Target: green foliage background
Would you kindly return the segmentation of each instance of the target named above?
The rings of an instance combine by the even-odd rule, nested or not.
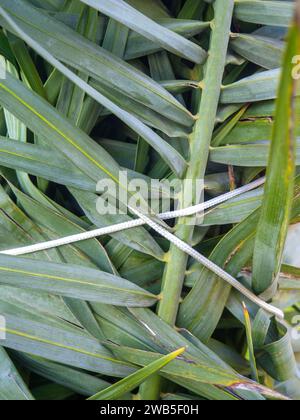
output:
[[[299,223],[300,195],[299,90],[295,78],[300,47],[300,13],[298,1],[240,0],[0,0],[0,52],[7,76],[0,80],[0,237],[2,250],[28,245],[130,220],[131,216],[100,216],[96,210],[96,182],[108,177],[117,183],[120,168],[127,169],[133,178],[152,179],[205,179],[206,200],[267,174],[266,186],[207,211],[202,225],[190,226],[185,219],[179,219],[173,226],[174,233],[234,276],[256,294],[285,311],[285,321],[275,319],[234,290],[223,280],[145,227],[20,257],[0,254],[0,314],[6,318],[6,326],[0,328],[7,338],[0,343],[0,400],[128,399],[179,400],[254,400],[300,398],[299,361],[300,342],[295,320],[299,318],[299,268],[282,263],[287,232]]]

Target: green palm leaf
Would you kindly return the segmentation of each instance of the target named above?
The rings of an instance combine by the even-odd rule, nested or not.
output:
[[[143,382],[150,376],[158,372],[162,368],[184,352],[184,348],[173,352],[168,355],[163,357],[157,361],[156,361],[151,364],[119,382],[89,398],[91,400],[112,400],[117,399],[121,397],[127,393],[133,390]]]
[[[41,262],[40,264],[33,260],[0,255],[0,282],[19,287],[24,287],[42,290],[79,299],[125,306],[138,305],[147,306],[155,303],[156,298],[150,294],[135,286],[125,280],[104,272],[96,270],[69,265]]]
[[[253,285],[256,291],[262,293],[275,282],[279,272],[289,223],[292,205],[296,162],[295,155],[296,144],[295,137],[295,116],[293,110],[293,103],[297,84],[293,78],[293,58],[300,53],[300,34],[297,20],[290,31],[279,90],[277,105],[270,152],[265,193],[255,244],[253,264]]]
[[[299,264],[300,180],[299,77],[300,73],[299,28],[300,0],[0,0],[0,400],[153,400],[157,401],[246,400],[254,401],[299,399]],[[131,221],[134,213],[137,208],[152,210],[151,217],[231,275],[253,294],[274,306],[285,315],[284,321],[275,318],[224,281],[192,258],[167,239],[164,229],[152,231],[147,225],[14,258],[7,251]],[[266,185],[243,194],[206,210],[202,218],[187,217],[165,223],[154,214],[187,207],[216,197],[267,175]],[[99,190],[98,181],[108,181],[114,191]],[[204,194],[199,198],[195,187],[200,179]],[[99,204],[108,209],[111,203],[114,212],[99,212]],[[120,171],[127,173],[128,183],[119,178]],[[120,191],[120,200],[112,198]]]

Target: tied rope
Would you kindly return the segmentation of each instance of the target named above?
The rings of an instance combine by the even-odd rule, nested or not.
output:
[[[0,254],[15,256],[25,255],[49,249],[71,244],[90,239],[119,232],[125,230],[142,226],[146,224],[166,239],[171,242],[179,248],[225,281],[253,302],[271,314],[283,319],[284,315],[282,311],[267,303],[255,295],[232,276],[224,270],[202,255],[189,245],[143,214],[136,209],[129,207],[130,211],[138,217],[138,219],[78,234],[72,235],[54,240],[4,251],[0,251]],[[208,201],[188,208],[162,213],[157,216],[160,220],[166,220],[175,218],[192,216],[223,203],[240,195],[259,187],[265,183],[264,177],[249,184]]]

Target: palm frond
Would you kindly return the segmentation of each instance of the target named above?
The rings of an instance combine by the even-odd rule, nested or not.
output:
[[[0,0],[0,400],[119,400],[236,400],[300,399],[299,362],[299,243],[300,202],[299,55],[299,1],[263,0]],[[147,225],[14,258],[2,252],[133,220],[140,206],[162,227],[157,234]],[[169,226],[154,216],[163,211],[189,207],[267,175],[265,188],[257,188],[207,210],[202,218],[181,217]],[[227,272],[216,275],[168,240],[167,229]],[[284,311],[285,321],[274,318],[256,304],[256,296]],[[243,285],[244,294],[234,290],[224,280],[228,272]],[[192,186],[186,201],[184,186],[203,180],[201,199]],[[254,302],[246,298],[247,288],[254,294]],[[99,181],[109,182],[110,188],[99,188]],[[99,206],[113,211],[100,213]],[[146,193],[141,192],[140,184],[147,187]],[[114,191],[122,192],[114,201]],[[126,183],[119,175],[126,172]]]

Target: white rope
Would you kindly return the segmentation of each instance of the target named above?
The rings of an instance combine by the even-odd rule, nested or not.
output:
[[[137,210],[130,207],[131,211],[139,217],[139,219],[102,228],[46,242],[0,252],[0,254],[11,255],[24,255],[86,240],[105,235],[110,235],[117,232],[141,226],[147,224],[156,231],[179,248],[225,281],[257,305],[279,318],[283,319],[284,315],[282,311],[268,304],[256,296],[228,273],[218,266],[200,254],[190,246]],[[173,218],[191,216],[213,207],[254,189],[264,184],[266,178],[262,178],[235,190],[201,204],[184,209],[160,214],[158,218],[165,220]]]
[[[272,314],[281,319],[284,319],[284,315],[281,310],[265,302],[261,299],[255,295],[232,276],[224,270],[202,255],[194,249],[189,245],[153,221],[148,217],[139,212],[138,210],[131,208],[130,210],[147,223],[151,228],[171,242],[184,252],[186,253],[202,264],[205,267],[214,273],[219,277],[223,279],[229,284],[236,289],[250,300],[259,306],[264,309],[269,313]]]
[[[110,226],[72,235],[54,240],[8,250],[0,251],[0,254],[15,256],[31,254],[37,252],[46,250],[98,237],[108,235],[147,224],[143,219],[139,218],[139,219],[117,224]],[[191,216],[223,203],[242,194],[250,191],[264,184],[266,178],[262,178],[235,190],[222,195],[206,202],[188,208],[160,214],[157,217],[162,220],[166,220],[174,218]]]

